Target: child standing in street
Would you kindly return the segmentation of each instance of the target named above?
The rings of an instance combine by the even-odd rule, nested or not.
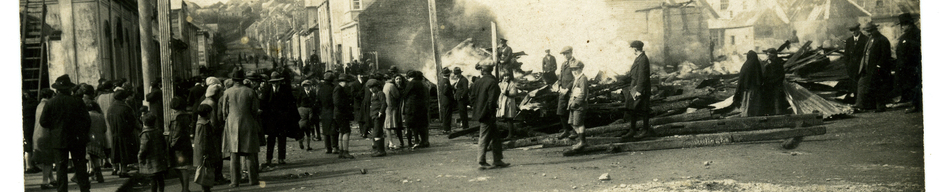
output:
[[[151,192],[163,192],[165,184],[164,181],[164,176],[166,172],[168,163],[166,147],[167,145],[162,133],[164,132],[161,129],[154,127],[156,120],[156,116],[151,113],[144,116],[144,127],[139,137],[141,142],[140,149],[138,156],[139,162],[139,173],[149,175],[151,175]]]

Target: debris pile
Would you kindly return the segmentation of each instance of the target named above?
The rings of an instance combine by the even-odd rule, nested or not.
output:
[[[732,102],[738,79],[737,69],[729,69],[727,64],[714,64],[702,68],[688,62],[681,63],[675,72],[669,73],[658,71],[652,74],[651,117],[649,123],[655,136],[639,139],[619,137],[630,129],[630,122],[624,122],[627,107],[624,101],[623,90],[629,86],[630,79],[622,75],[618,76],[600,75],[590,82],[590,96],[587,100],[586,110],[585,133],[589,146],[576,151],[565,151],[565,156],[591,153],[666,149],[709,146],[756,141],[785,140],[781,146],[786,149],[796,148],[804,136],[821,135],[827,133],[822,120],[841,115],[852,114],[851,106],[839,102],[847,92],[838,82],[848,80],[838,50],[810,49],[811,42],[806,42],[796,52],[779,54],[787,74],[784,88],[789,103],[788,114],[768,116],[744,117]],[[537,74],[521,74],[526,78],[516,78],[520,91],[528,93],[519,102],[520,113],[516,118],[515,129],[508,130],[508,126],[500,125],[503,130],[512,131],[513,138],[506,139],[503,147],[512,148],[541,145],[545,147],[570,146],[577,142],[569,138],[559,138],[561,125],[556,114],[559,93],[556,87],[544,84]],[[448,138],[454,138],[477,132],[478,127],[453,132]],[[738,60],[731,58],[721,62],[732,62]],[[637,126],[644,126],[641,120]],[[787,41],[782,47],[789,46]]]

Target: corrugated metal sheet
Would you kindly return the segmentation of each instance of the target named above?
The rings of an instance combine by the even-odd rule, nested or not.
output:
[[[821,113],[825,119],[836,115],[845,115],[852,114],[853,110],[850,105],[843,104],[827,100],[813,93],[812,92],[796,83],[789,82],[785,82],[785,90],[789,102],[793,110],[794,114],[808,114],[816,112]]]

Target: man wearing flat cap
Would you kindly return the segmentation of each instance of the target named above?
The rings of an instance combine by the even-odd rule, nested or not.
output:
[[[545,83],[549,85],[554,84],[558,77],[555,73],[557,69],[557,65],[556,58],[552,55],[551,54],[549,49],[546,49],[545,52],[546,54],[542,62],[542,74],[541,78]]]
[[[499,38],[497,50],[498,54],[497,57],[499,62],[498,64],[502,66],[506,66],[512,62],[513,57],[513,53],[512,48],[507,45],[507,40],[503,38]]]
[[[761,114],[774,115],[779,115],[786,114],[787,112],[788,101],[786,100],[786,96],[783,85],[785,78],[785,71],[783,66],[784,62],[777,55],[778,52],[776,48],[770,48],[763,51],[768,55],[768,60],[764,68],[762,75],[764,84],[761,88],[762,95],[764,98],[760,99],[761,103]]]
[[[892,81],[890,72],[892,69],[890,43],[887,38],[878,31],[877,26],[869,22],[861,25],[861,30],[870,37],[865,46],[860,63],[859,71],[857,73],[859,77],[858,86],[858,97],[854,106],[856,109],[867,110],[875,109],[876,112],[882,112],[886,110],[885,105],[888,100],[886,92],[891,89]]]
[[[486,64],[480,66],[482,77],[474,82],[470,90],[470,97],[473,107],[473,118],[480,123],[480,135],[478,143],[478,161],[480,169],[499,168],[510,166],[502,161],[503,157],[502,152],[502,137],[499,136],[499,129],[496,125],[496,113],[498,105],[498,99],[500,91],[496,77],[492,74],[494,67],[492,61],[486,61]],[[487,148],[492,149],[493,159],[493,165],[486,162],[486,154]]]
[[[71,89],[76,85],[71,82],[70,77],[66,74],[57,78],[51,87],[56,91],[57,95],[46,103],[39,118],[39,123],[43,129],[48,129],[49,139],[48,146],[56,150],[55,157],[57,166],[56,170],[57,186],[58,191],[67,191],[69,182],[67,173],[70,155],[73,159],[72,163],[80,190],[84,192],[90,191],[89,177],[87,172],[86,161],[86,146],[90,139],[88,134],[91,126],[91,120],[89,116],[83,100],[79,97],[71,96]]]
[[[650,77],[650,66],[648,58],[644,51],[644,44],[640,41],[634,41],[630,43],[630,47],[634,49],[634,53],[637,55],[627,76],[631,81],[630,86],[622,92],[628,105],[628,110],[626,114],[631,122],[631,129],[621,137],[628,138],[642,138],[651,134],[649,120],[651,88]],[[643,128],[638,128],[636,124],[641,117],[643,121]]]
[[[900,25],[902,34],[898,39],[895,52],[897,57],[897,62],[895,68],[895,92],[892,96],[900,95],[903,101],[911,101],[913,106],[907,111],[908,113],[921,112],[923,99],[922,96],[922,84],[921,75],[922,59],[920,31],[917,27],[913,16],[909,13],[905,13],[898,16],[899,22],[896,24]]]
[[[570,113],[567,123],[575,130],[578,136],[577,139],[577,143],[573,147],[574,150],[579,150],[584,148],[587,144],[584,133],[585,128],[584,124],[585,110],[586,101],[589,95],[587,78],[583,73],[584,64],[579,62],[569,67],[572,72],[572,74],[575,78],[570,93],[570,98],[567,107],[567,109]]]
[[[569,99],[569,92],[574,80],[574,76],[571,72],[571,66],[579,64],[583,65],[583,63],[572,56],[573,48],[569,46],[565,46],[560,53],[565,56],[565,61],[562,65],[561,69],[560,80],[556,84],[559,95],[556,115],[560,117],[563,134],[557,138],[560,139],[567,138],[572,139],[577,138],[577,135],[569,124],[567,123],[569,119],[568,103]]]

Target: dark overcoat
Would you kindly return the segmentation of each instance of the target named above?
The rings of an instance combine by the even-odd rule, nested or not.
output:
[[[63,149],[71,147],[79,147],[84,149],[89,140],[89,130],[91,125],[91,121],[84,103],[81,98],[72,96],[59,94],[46,103],[40,117],[40,124],[43,128],[50,129],[49,133],[50,137],[49,146],[54,149]]]
[[[137,161],[135,154],[139,151],[138,147],[137,134],[141,129],[141,124],[135,111],[132,107],[122,100],[114,100],[106,115],[106,120],[111,128],[112,148],[111,159],[116,163],[123,163],[127,164],[136,163]]]
[[[426,127],[429,125],[428,118],[429,92],[427,86],[423,83],[423,79],[417,78],[407,82],[406,88],[403,90],[402,95],[404,102],[402,112],[405,126],[410,127]]]
[[[319,113],[319,117],[322,124],[321,130],[324,135],[332,135],[336,133],[332,127],[334,112],[333,95],[334,89],[334,85],[330,82],[321,82],[318,86],[316,95],[320,104]]]
[[[471,90],[470,97],[473,110],[473,119],[477,121],[484,122],[495,120],[498,106],[498,99],[500,91],[496,77],[491,74],[484,74],[481,78],[474,82],[473,86],[469,89]]]

